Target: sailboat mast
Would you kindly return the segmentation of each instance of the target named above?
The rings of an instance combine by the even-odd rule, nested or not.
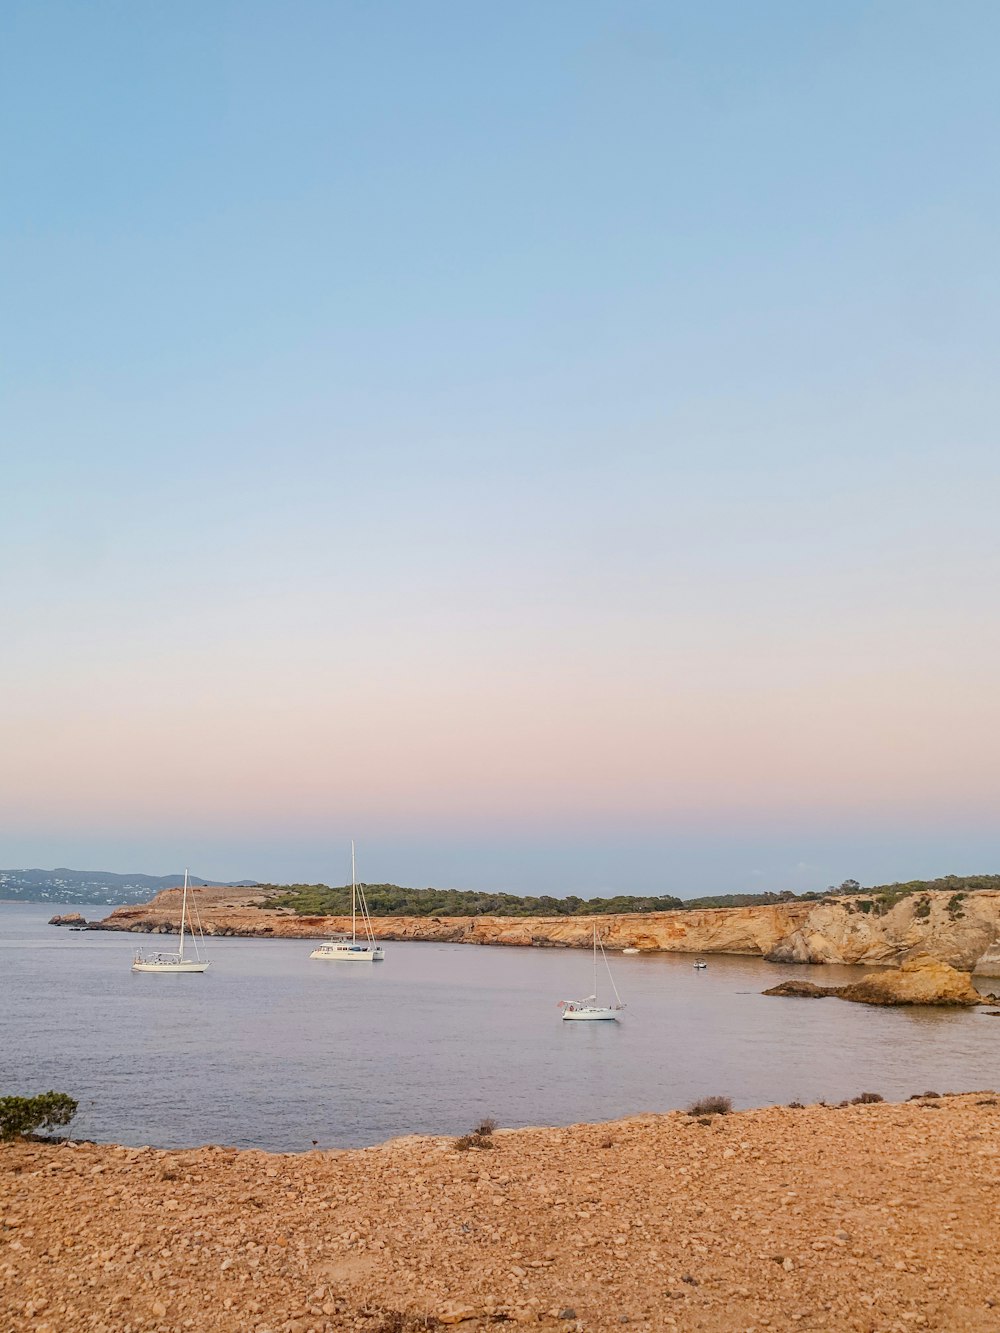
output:
[[[593,966],[594,976],[593,995],[596,1002],[598,991],[597,960],[597,927],[595,922],[593,928]]]
[[[182,901],[182,908],[180,926],[179,954],[182,959],[183,957],[184,932],[188,886],[188,869],[185,867]]]
[[[352,872],[352,942],[356,943],[356,881],[355,858],[355,846],[353,838],[351,844]]]

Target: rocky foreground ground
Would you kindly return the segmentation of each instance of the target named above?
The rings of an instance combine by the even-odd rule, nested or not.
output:
[[[410,1332],[426,1328],[608,1330],[895,1330],[997,1330],[1000,1326],[1000,1250],[996,1244],[1000,1190],[1000,1099],[991,1092],[890,1104],[764,1109],[702,1119],[677,1112],[598,1125],[496,1132],[491,1147],[460,1151],[452,1139],[409,1138],[361,1151],[282,1155],[211,1148],[183,1151],[21,1143],[0,1146],[0,1327],[7,1333],[176,1333]]]

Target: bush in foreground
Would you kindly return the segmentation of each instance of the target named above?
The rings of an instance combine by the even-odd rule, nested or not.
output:
[[[34,1097],[6,1096],[0,1098],[0,1140],[7,1141],[22,1136],[69,1125],[77,1110],[78,1102],[67,1094],[51,1091]]]
[[[497,1126],[497,1122],[491,1118],[486,1118],[469,1134],[457,1139],[454,1147],[459,1151],[467,1151],[471,1149],[492,1149],[494,1145],[492,1135]]]
[[[694,1116],[726,1115],[732,1112],[732,1099],[722,1096],[710,1096],[701,1099],[691,1105],[687,1110],[687,1114]]]

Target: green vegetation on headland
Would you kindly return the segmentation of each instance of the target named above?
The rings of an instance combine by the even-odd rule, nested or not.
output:
[[[790,891],[715,895],[684,901],[672,895],[651,896],[623,895],[607,898],[535,896],[431,888],[417,889],[385,884],[363,886],[372,916],[451,916],[546,917],[659,912],[677,910],[771,905],[789,902],[852,899],[853,909],[881,916],[906,897],[933,892],[950,892],[949,910],[953,916],[961,915],[963,894],[978,890],[1000,890],[1000,875],[948,876],[933,880],[864,887],[852,879],[822,891],[797,894]],[[351,886],[291,884],[261,886],[277,893],[268,901],[268,907],[283,908],[307,916],[343,916],[351,913]],[[918,904],[917,915],[929,915],[929,901]]]
[[[415,889],[386,884],[365,885],[363,891],[372,916],[481,916],[522,917],[572,916],[617,913],[644,913],[674,910],[684,905],[672,895],[655,897],[622,895],[611,898],[584,899],[574,896],[563,898],[454,890]],[[280,896],[270,899],[268,907],[290,909],[301,915],[349,915],[351,911],[351,886],[285,885]]]

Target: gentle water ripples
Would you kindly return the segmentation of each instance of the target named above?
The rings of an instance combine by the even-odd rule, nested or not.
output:
[[[880,1009],[834,1001],[765,998],[760,991],[795,974],[831,984],[859,978],[858,968],[778,966],[755,959],[712,955],[706,972],[695,971],[686,955],[616,957],[611,963],[627,1009],[621,1024],[561,1023],[556,1001],[590,991],[590,961],[586,952],[423,944],[387,944],[384,964],[354,966],[310,961],[308,940],[211,940],[212,971],[203,976],[131,975],[135,935],[62,932],[45,924],[56,904],[0,904],[0,1092],[67,1091],[81,1100],[74,1134],[124,1143],[187,1146],[210,1142],[283,1150],[366,1145],[407,1132],[462,1133],[487,1114],[504,1126],[571,1123],[681,1107],[702,1094],[730,1094],[737,1106],[848,1097],[869,1089],[895,1099],[926,1089],[968,1091],[1000,1084],[1000,1022],[975,1011]]]

